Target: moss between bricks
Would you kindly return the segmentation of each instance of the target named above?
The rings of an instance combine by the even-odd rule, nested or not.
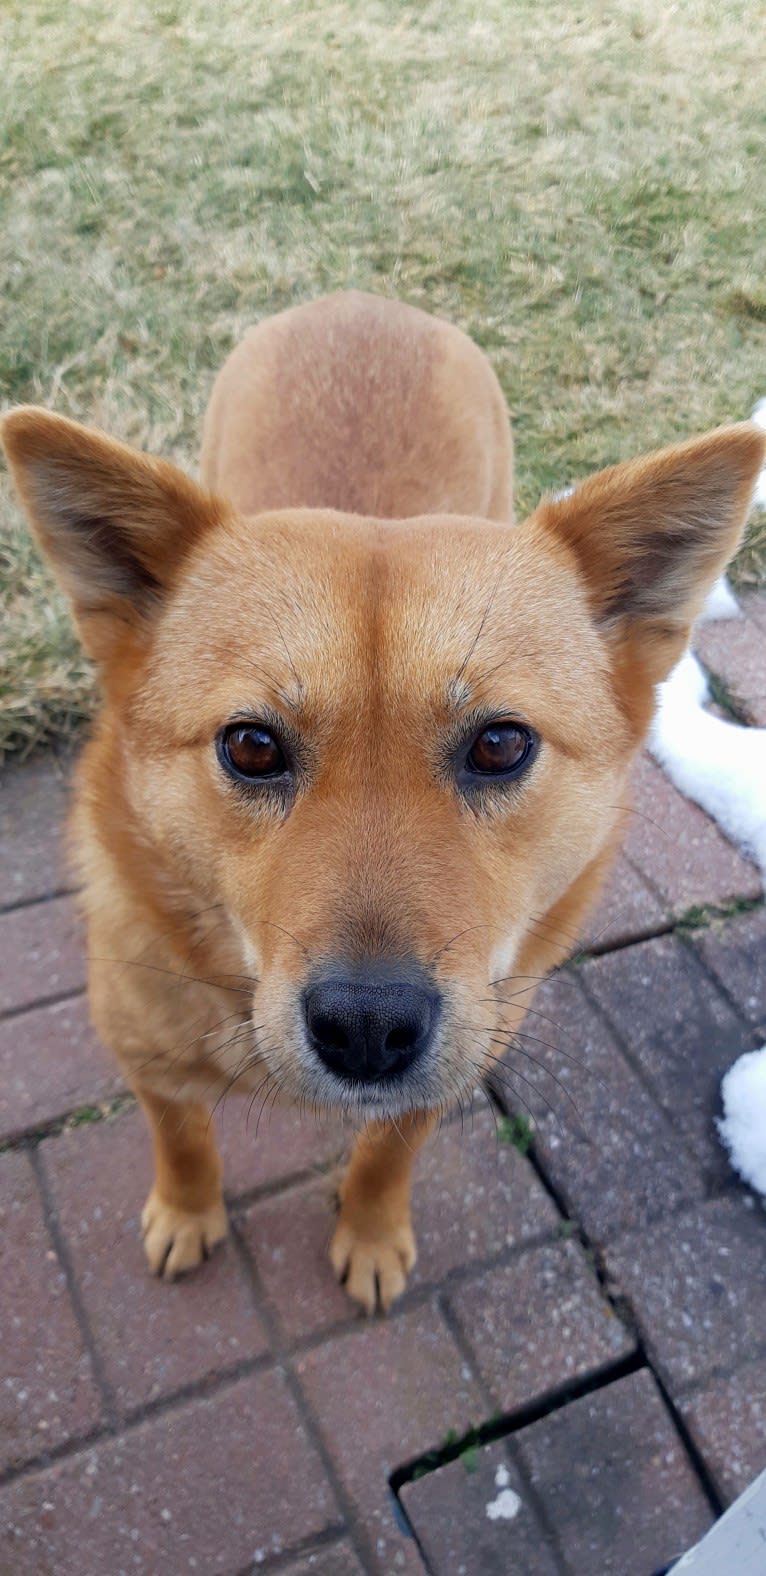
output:
[[[522,1114],[500,1117],[497,1122],[496,1131],[497,1142],[514,1146],[523,1155],[527,1155],[531,1146],[534,1136],[534,1128],[532,1122]]]

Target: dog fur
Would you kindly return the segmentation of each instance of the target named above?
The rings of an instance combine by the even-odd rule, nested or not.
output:
[[[220,1166],[208,1106],[229,1090],[350,1113],[362,1125],[345,1178],[331,1256],[335,1271],[368,1312],[398,1296],[416,1256],[409,1211],[412,1157],[444,1108],[469,1094],[522,1022],[535,982],[565,957],[618,843],[628,805],[626,776],[652,716],[655,688],[680,657],[703,599],[738,543],[764,450],[763,433],[742,424],[605,471],[513,524],[511,430],[500,388],[486,358],[458,329],[410,307],[353,291],[290,310],[250,330],[216,379],[205,422],[200,487],[166,464],[45,411],[24,407],[6,416],[1,435],[33,530],[71,598],[84,644],[99,666],[104,703],[80,765],[73,824],[89,935],[89,989],[93,1021],[136,1092],[154,1137],[155,1177],[142,1220],[150,1266],[168,1277],[194,1266],[227,1233]],[[311,981],[336,971],[426,981],[439,1010],[425,1053],[398,1077],[361,1082],[320,1065],[301,1005]],[[280,791],[244,788],[223,770],[218,739],[230,723],[255,719],[285,743],[292,769]],[[455,764],[471,740],[496,719],[513,719],[540,739],[534,759],[519,778],[463,783]]]

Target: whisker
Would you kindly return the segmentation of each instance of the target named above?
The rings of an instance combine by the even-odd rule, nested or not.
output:
[[[580,1122],[582,1122],[581,1114],[573,1097],[560,1078],[538,1058],[516,1042],[513,1036],[505,1035],[499,1030],[490,1033],[490,1044],[499,1044],[504,1051],[511,1050],[521,1054],[529,1062],[538,1068],[556,1084],[575,1111]],[[498,1066],[508,1067],[508,1063],[487,1049],[481,1054]],[[514,1067],[514,1072],[533,1088],[544,1101],[545,1097],[534,1084]]]
[[[614,805],[608,805],[607,808],[620,811],[627,814],[637,816],[645,821],[658,831],[668,838],[672,835],[667,828],[658,823],[645,813],[639,810],[633,805],[625,805],[618,804]]]
[[[247,974],[225,973],[208,977],[203,977],[180,973],[176,970],[166,968],[136,959],[123,959],[92,955],[93,961],[116,966],[142,968],[165,975],[183,982],[201,984],[229,992],[250,995],[259,982]],[[222,979],[241,979],[250,981],[250,988],[219,984]]]

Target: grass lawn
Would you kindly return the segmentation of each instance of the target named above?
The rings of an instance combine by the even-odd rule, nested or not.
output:
[[[43,403],[194,468],[201,417],[213,373],[247,324],[290,303],[350,284],[401,297],[454,319],[487,349],[515,416],[519,508],[532,508],[542,490],[634,453],[745,415],[766,389],[766,101],[752,51],[766,34],[766,5],[724,6],[717,0],[682,0],[671,6],[625,0],[421,0],[228,0],[6,0],[0,12],[0,290],[0,399]],[[0,750],[68,730],[91,705],[92,682],[62,604],[32,549],[2,478],[1,515]],[[739,569],[752,583],[766,578],[763,518]]]

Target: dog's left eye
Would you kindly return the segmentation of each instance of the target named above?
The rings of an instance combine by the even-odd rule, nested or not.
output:
[[[278,741],[267,728],[253,724],[234,724],[227,728],[219,735],[218,751],[222,764],[233,776],[251,781],[269,779],[283,775],[288,769],[286,758]]]
[[[517,774],[530,761],[535,745],[535,735],[525,726],[517,722],[504,721],[492,724],[476,736],[465,758],[465,769],[470,775],[506,778]]]

